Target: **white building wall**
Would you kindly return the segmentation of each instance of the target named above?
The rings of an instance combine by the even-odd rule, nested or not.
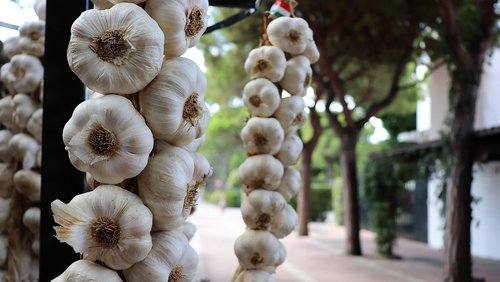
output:
[[[473,174],[472,193],[474,197],[480,200],[477,204],[473,204],[473,221],[471,227],[472,244],[471,251],[474,256],[496,259],[500,260],[500,241],[497,236],[500,232],[500,162],[491,162],[487,164],[475,165]],[[497,49],[486,63],[479,91],[476,112],[475,129],[485,129],[500,126],[500,49]],[[429,76],[428,85],[431,104],[429,113],[430,117],[430,126],[425,135],[428,141],[438,139],[448,112],[448,90],[450,81],[446,68],[442,67]],[[441,204],[437,196],[440,179],[431,179],[428,184],[428,244],[433,248],[443,248],[443,232],[444,220],[440,213]],[[423,125],[428,122],[423,118],[418,118]],[[419,130],[425,129],[424,125]]]

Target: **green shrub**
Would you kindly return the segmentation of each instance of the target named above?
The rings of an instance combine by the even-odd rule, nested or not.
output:
[[[338,225],[344,225],[344,220],[343,199],[343,189],[342,182],[341,178],[336,178],[334,184],[332,191],[332,204],[335,216],[335,220]]]
[[[241,191],[236,189],[230,189],[226,191],[225,190],[226,207],[240,207],[241,201]]]
[[[310,208],[309,221],[324,221],[326,218],[326,212],[331,211],[331,198],[332,194],[330,185],[328,183],[318,182],[311,183],[310,199],[310,203],[309,210]],[[290,203],[297,211],[297,197],[291,199]]]

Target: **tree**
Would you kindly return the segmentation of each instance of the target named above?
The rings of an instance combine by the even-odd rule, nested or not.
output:
[[[361,131],[371,118],[390,105],[405,88],[402,83],[408,80],[407,65],[417,57],[420,51],[415,43],[422,31],[421,21],[425,14],[425,1],[414,1],[388,0],[380,1],[360,0],[355,7],[352,1],[343,0],[325,1],[302,1],[299,7],[301,14],[309,23],[314,32],[316,43],[321,54],[320,60],[314,68],[315,84],[326,89],[326,112],[330,127],[340,140],[340,158],[344,192],[344,218],[347,234],[347,253],[354,255],[362,255],[359,234],[358,183],[356,156],[356,147]],[[334,102],[339,103],[342,109],[341,113],[333,111],[331,106]],[[348,103],[351,96],[357,103]]]
[[[450,178],[448,183],[446,199],[446,219],[445,240],[444,281],[472,281],[470,245],[471,201],[472,168],[474,161],[473,149],[474,122],[476,103],[483,65],[488,51],[492,44],[498,29],[497,22],[498,16],[495,9],[496,0],[435,0],[440,19],[435,26],[439,34],[440,51],[447,64],[451,76],[450,97],[451,126],[448,138],[448,144],[450,151]]]

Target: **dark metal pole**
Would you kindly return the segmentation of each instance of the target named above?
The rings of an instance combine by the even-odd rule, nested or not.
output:
[[[41,219],[40,262],[40,281],[50,281],[65,270],[73,261],[77,260],[78,256],[69,245],[60,242],[55,238],[54,223],[50,205],[53,200],[59,199],[67,204],[75,195],[83,192],[83,174],[77,171],[70,163],[62,139],[62,130],[65,124],[70,117],[74,109],[84,98],[84,89],[82,84],[69,68],[66,57],[66,52],[70,35],[70,28],[75,19],[87,8],[86,0],[75,1],[55,0],[47,0],[46,41],[44,91],[44,102],[42,154],[43,161],[42,172]]]
[[[255,8],[260,1],[261,0],[213,0],[209,0],[210,7],[211,6],[215,6],[233,8]]]

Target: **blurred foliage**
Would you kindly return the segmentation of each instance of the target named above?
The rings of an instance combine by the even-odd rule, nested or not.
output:
[[[338,225],[342,225],[344,224],[344,220],[343,199],[343,194],[342,181],[340,177],[336,177],[338,178],[335,178],[332,193],[332,203],[333,209],[335,216],[335,220]]]
[[[393,114],[389,113],[381,115],[380,118],[382,119],[384,128],[388,131],[390,138],[390,143],[397,144],[397,137],[399,133],[404,132],[416,130],[416,112],[411,112],[405,115]]]
[[[225,203],[224,207],[240,207],[243,196],[241,190],[237,189],[229,189],[224,191],[222,190],[208,191],[204,191],[203,198],[205,201],[222,207],[222,200],[223,198]]]
[[[309,215],[310,221],[324,221],[326,218],[327,212],[332,210],[331,201],[332,193],[332,189],[330,184],[325,182],[311,182],[310,201],[310,213]],[[290,201],[290,205],[296,209],[297,209],[297,197],[293,197]]]

